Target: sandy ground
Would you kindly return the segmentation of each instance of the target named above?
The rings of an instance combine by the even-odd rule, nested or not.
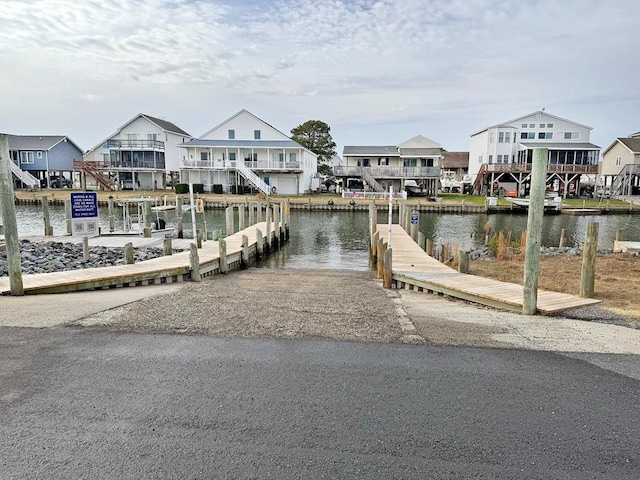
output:
[[[0,325],[42,328],[60,326],[156,333],[198,334],[234,337],[315,338],[345,341],[455,345],[574,352],[640,354],[640,331],[622,326],[560,317],[524,316],[421,292],[405,290],[386,290],[366,272],[293,270],[287,271],[255,268],[207,278],[200,283],[186,283],[51,295],[0,298]],[[598,309],[585,312],[584,318],[597,319]]]

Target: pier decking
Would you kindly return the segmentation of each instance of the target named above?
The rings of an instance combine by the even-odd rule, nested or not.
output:
[[[24,294],[61,293],[84,290],[90,290],[128,286],[178,282],[191,277],[190,250],[137,263],[109,267],[91,268],[40,274],[26,274],[22,275]],[[258,247],[258,229],[262,235],[262,243],[267,244],[267,222],[260,222],[225,238],[226,246],[226,260],[228,269],[239,267],[243,260],[243,236],[247,237],[248,243],[247,247],[249,257],[255,257],[262,246]],[[220,272],[220,253],[218,241],[206,241],[198,251],[200,276],[205,276]],[[137,247],[153,245],[157,240],[152,238],[146,239],[139,237],[103,237],[90,239],[90,245],[121,246],[130,241]],[[0,277],[0,295],[10,294],[9,277]],[[281,240],[275,238],[280,229],[279,224],[271,224],[270,236],[273,242]],[[188,248],[193,240],[177,240],[182,248]],[[53,237],[42,237],[48,240],[70,241],[72,237],[59,238]]]
[[[472,275],[460,273],[429,256],[404,230],[400,225],[394,224],[391,231],[392,265],[392,277],[398,287],[407,286],[411,289],[416,288],[421,291],[425,290],[439,293],[489,306],[522,312],[524,293],[523,286]],[[542,290],[538,290],[537,309],[540,314],[549,315],[575,308],[600,303],[600,300],[583,298],[563,293]],[[388,226],[380,223],[376,228],[383,241],[387,243],[388,233]]]

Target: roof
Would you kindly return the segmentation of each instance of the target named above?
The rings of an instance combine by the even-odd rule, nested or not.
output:
[[[263,120],[258,117],[252,113],[245,109],[243,109],[238,112],[217,125],[212,128],[198,138],[203,138],[207,136],[212,132],[216,130],[236,117],[244,113],[250,115],[259,121],[271,128],[275,131],[284,136],[290,139],[290,137]]]
[[[534,115],[541,114],[554,119],[571,123],[591,130],[594,128],[565,118],[554,115],[542,110],[539,110],[516,118],[505,122],[487,127],[471,135],[474,136],[487,130],[493,128],[518,128],[508,124],[517,122],[525,118],[530,117]]]
[[[469,152],[443,152],[443,159],[442,164],[444,169],[461,168],[468,168],[469,164]]]
[[[246,148],[250,147],[263,148],[304,148],[303,146],[292,140],[228,140],[203,140],[197,139],[177,145],[180,147],[215,147]]]
[[[631,152],[636,153],[640,153],[640,137],[636,137],[632,138],[617,138],[617,140],[625,145]]]
[[[570,150],[598,150],[601,148],[595,144],[589,143],[577,143],[568,142],[560,143],[542,142],[530,143],[520,142],[520,144],[527,148],[546,148],[552,150],[559,150],[563,149]]]
[[[66,136],[61,135],[43,136],[33,135],[29,136],[17,135],[8,135],[9,150],[50,150],[59,143],[65,140],[69,142],[82,152],[82,149],[77,146],[73,141]]]
[[[164,130],[169,132],[187,136],[191,137],[191,135],[183,130],[172,123],[168,121],[164,120],[141,113],[137,116],[141,116],[156,124],[159,127]]]
[[[354,155],[368,155],[395,156],[399,156],[398,148],[395,146],[344,146],[343,151],[343,156]]]

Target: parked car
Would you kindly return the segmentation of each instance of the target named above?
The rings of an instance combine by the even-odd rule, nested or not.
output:
[[[58,176],[49,176],[49,182],[50,188],[71,188],[71,182],[64,177]],[[41,188],[48,188],[47,179],[40,179],[40,184]]]
[[[609,188],[608,187],[604,189],[600,186],[596,191],[592,193],[593,198],[602,199],[607,199],[611,198],[611,193]]]

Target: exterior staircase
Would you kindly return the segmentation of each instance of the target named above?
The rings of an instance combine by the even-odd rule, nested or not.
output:
[[[361,176],[373,190],[375,192],[384,192],[385,190],[379,182],[377,182],[367,167],[361,167]]]
[[[482,193],[481,192],[482,187],[484,178],[487,172],[487,165],[483,163],[480,167],[480,168],[473,184],[473,191]]]
[[[39,188],[40,184],[39,180],[28,172],[23,170],[17,165],[12,161],[10,161],[12,172],[22,183],[28,186],[28,188]]]
[[[85,174],[93,178],[98,184],[101,187],[105,190],[112,191],[116,190],[116,185],[114,181],[98,169],[98,165],[96,162],[84,161],[75,161],[74,164],[74,170],[83,172]]]
[[[634,176],[640,176],[640,164],[627,164],[613,180],[611,188],[611,196],[618,196],[631,195],[631,191],[632,181]]]
[[[252,184],[259,190],[268,196],[271,192],[269,185],[266,184],[263,179],[258,176],[254,171],[245,166],[243,159],[236,162],[236,168],[239,173],[248,181]]]

